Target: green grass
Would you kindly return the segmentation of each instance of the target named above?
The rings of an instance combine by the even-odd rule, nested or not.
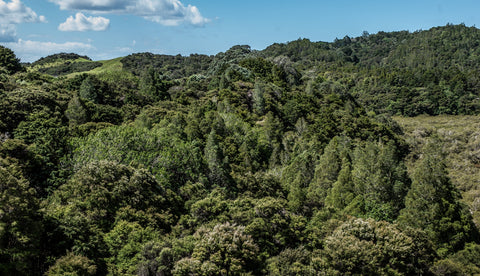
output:
[[[88,72],[93,73],[100,73],[116,71],[116,72],[121,71],[123,70],[123,66],[121,62],[121,59],[123,59],[123,57],[113,59],[109,60],[98,61],[101,62],[103,65]]]

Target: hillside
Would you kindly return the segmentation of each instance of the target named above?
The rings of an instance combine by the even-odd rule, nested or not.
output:
[[[405,132],[405,136],[406,140],[410,146],[410,152],[407,158],[410,169],[414,169],[415,160],[422,154],[422,149],[427,140],[436,137],[439,142],[439,146],[445,154],[446,164],[451,179],[454,185],[459,189],[466,204],[468,204],[478,228],[480,224],[480,182],[480,135],[479,131],[480,123],[480,116],[455,116],[443,115],[441,116],[397,117],[394,118],[400,125]]]
[[[0,275],[436,275],[472,275],[480,273],[480,247],[478,189],[478,106],[479,30],[461,25],[449,25],[424,31],[369,34],[327,42],[311,42],[305,38],[257,51],[240,44],[216,55],[171,56],[140,53],[105,61],[92,61],[88,56],[60,53],[22,67],[12,50],[0,46]]]

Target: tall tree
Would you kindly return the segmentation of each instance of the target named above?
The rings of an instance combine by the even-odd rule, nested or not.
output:
[[[462,249],[466,242],[479,240],[478,230],[473,224],[471,216],[466,207],[460,203],[460,195],[458,190],[454,186],[448,176],[444,159],[445,157],[441,150],[439,141],[433,140],[428,142],[423,151],[423,158],[418,163],[412,177],[412,186],[407,195],[405,201],[405,207],[401,212],[401,216],[397,219],[400,223],[425,230],[437,248],[438,253],[442,255],[448,252],[456,251]]]
[[[20,169],[14,164],[9,164],[9,162],[0,158],[0,274],[5,275],[35,275],[39,269],[38,265],[39,259],[39,244],[42,231],[42,224],[40,221],[40,216],[38,212],[38,202],[34,188],[30,187],[29,183],[23,176]]]
[[[79,125],[87,122],[88,118],[86,108],[85,108],[83,103],[79,97],[75,96],[69,101],[68,106],[65,112],[65,116],[69,119],[70,125],[71,126]]]
[[[400,157],[394,144],[390,143],[386,144],[380,143],[367,142],[365,145],[357,147],[354,152],[352,174],[352,178],[354,185],[357,198],[355,203],[358,207],[353,207],[357,215],[364,215],[378,219],[392,221],[398,216],[399,212],[403,207],[403,200],[410,184],[410,180],[407,174],[406,167]]]
[[[3,46],[0,46],[0,68],[2,67],[6,69],[8,73],[12,74],[22,70],[22,65],[21,67],[20,61],[16,56],[12,50]]]
[[[325,147],[324,151],[319,160],[318,164],[315,169],[315,174],[313,179],[308,188],[307,195],[307,201],[310,206],[315,207],[322,207],[325,203],[325,199],[330,190],[334,185],[338,178],[345,161],[349,159],[348,153],[349,141],[346,137],[339,137],[337,136],[330,140],[329,144]],[[351,166],[349,163],[348,168],[348,174],[350,174]]]
[[[164,76],[157,71],[151,67],[150,67],[144,71],[140,77],[140,93],[149,100],[157,101],[160,100],[166,100],[171,97],[167,91],[172,84],[166,80]]]
[[[208,176],[211,184],[220,186],[221,187],[226,187],[227,184],[230,183],[231,179],[229,172],[228,164],[225,161],[224,155],[222,150],[219,145],[216,132],[214,128],[213,128],[207,139],[205,149],[205,157],[208,167],[209,171]]]
[[[79,89],[79,94],[80,98],[92,101],[92,102],[97,103],[98,93],[97,89],[95,86],[95,80],[96,80],[94,76],[87,76],[82,82]]]

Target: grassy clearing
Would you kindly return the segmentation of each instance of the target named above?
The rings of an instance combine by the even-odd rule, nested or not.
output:
[[[121,59],[123,59],[123,57],[119,57],[111,60],[98,61],[104,64],[100,67],[98,67],[88,72],[93,73],[100,73],[116,71],[115,72],[121,71],[123,70],[123,66],[121,62]]]

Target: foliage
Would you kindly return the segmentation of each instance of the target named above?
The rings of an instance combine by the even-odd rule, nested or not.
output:
[[[20,60],[16,57],[15,53],[10,49],[3,46],[0,46],[0,68],[4,69],[5,70],[10,74],[12,74],[20,71],[24,69],[20,63]]]
[[[188,275],[196,273],[210,275],[231,275],[242,274],[254,271],[257,267],[256,262],[258,247],[250,236],[244,233],[245,227],[233,225],[228,222],[224,224],[217,224],[211,229],[199,228],[194,236],[198,241],[196,244],[191,257],[182,259],[176,262],[173,272],[174,275]]]
[[[39,68],[38,71],[49,75],[56,76],[62,76],[74,73],[89,71],[102,66],[102,63],[98,62],[74,62],[66,61],[66,62],[60,65],[59,65],[48,67]]]
[[[393,114],[410,116],[418,114],[476,114],[479,109],[479,29],[451,24],[425,31],[364,34],[360,37],[337,39],[330,43],[301,39],[253,51],[248,45],[237,45],[217,55],[170,56],[141,53],[98,63],[77,54],[59,54],[43,58],[21,70],[13,53],[3,47],[7,60],[0,70],[0,275],[268,275],[442,275],[447,274],[470,275],[478,273],[480,201],[478,187],[480,148],[478,116],[389,117]],[[43,73],[66,74],[57,78]]]
[[[405,199],[405,209],[403,209],[399,218],[399,222],[415,227],[424,229],[436,246],[440,254],[445,254],[445,252],[454,252],[460,250],[466,242],[475,241],[479,238],[478,230],[474,225],[468,210],[458,201],[459,195],[458,191],[452,184],[448,177],[441,153],[438,149],[439,145],[438,141],[432,141],[425,146],[424,152],[424,156],[418,163],[412,177],[412,186]]]
[[[14,164],[10,164],[7,160],[0,158],[0,270],[1,274],[10,275],[28,275],[30,271],[40,268],[35,266],[36,261],[39,260],[39,246],[42,223],[39,219],[40,215],[38,212],[38,202],[35,191],[23,176],[21,170]]]
[[[319,264],[325,269],[330,267],[345,275],[356,274],[381,275],[405,275],[422,274],[427,273],[435,254],[429,241],[424,236],[400,230],[398,226],[381,221],[379,222],[369,219],[365,220],[357,218],[353,218],[341,225],[329,236],[325,240],[325,250],[322,252],[324,260]]]
[[[93,262],[86,257],[69,252],[64,256],[58,259],[55,263],[46,273],[46,275],[51,276],[63,275],[76,276],[84,276],[95,275],[97,269]]]
[[[103,129],[86,137],[73,140],[74,148],[70,161],[74,171],[93,161],[109,160],[136,167],[146,167],[155,175],[158,181],[167,187],[176,190],[188,181],[195,181],[201,177],[204,171],[204,166],[198,144],[194,142],[185,141],[178,137],[172,136],[166,128],[155,128],[151,129],[129,126],[115,126],[109,128]]]
[[[212,60],[212,56],[193,54],[187,57],[179,55],[174,56],[164,55],[155,55],[151,53],[140,53],[136,54],[133,54],[123,58],[121,61],[123,68],[134,73],[135,75],[139,75],[143,72],[145,68],[151,67],[157,70],[164,75],[168,74],[170,78],[188,77],[194,74],[204,74],[209,65]]]
[[[166,188],[158,183],[153,176],[143,169],[136,169],[108,161],[100,161],[87,164],[71,177],[69,181],[61,186],[44,202],[44,206],[46,215],[56,221],[59,228],[73,244],[72,250],[77,254],[81,254],[93,259],[99,269],[104,269],[102,259],[111,255],[111,261],[114,265],[114,270],[125,271],[124,259],[132,257],[136,253],[129,247],[143,240],[134,240],[134,231],[143,231],[141,227],[146,227],[146,231],[153,228],[158,231],[167,232],[173,222],[173,215],[171,211],[175,206],[167,196],[169,192]],[[132,245],[122,235],[131,231]],[[121,244],[113,242],[118,239],[124,240],[126,248],[122,249]]]
[[[34,66],[37,65],[43,65],[56,62],[56,61],[61,60],[71,60],[84,59],[90,61],[92,60],[87,56],[83,56],[73,53],[60,53],[56,54],[50,55],[46,57],[43,57],[31,64]]]

